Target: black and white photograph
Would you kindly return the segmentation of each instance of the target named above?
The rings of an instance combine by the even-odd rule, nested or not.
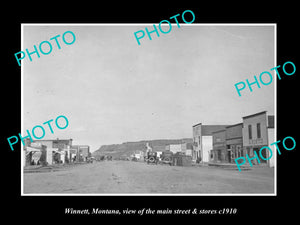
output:
[[[12,223],[101,223],[165,223],[231,223],[245,221],[268,224],[283,219],[296,220],[298,206],[292,203],[297,196],[298,151],[297,146],[297,85],[297,6],[289,2],[266,4],[259,3],[207,2],[191,6],[173,2],[165,6],[151,2],[124,3],[114,2],[112,7],[107,2],[79,2],[40,2],[36,5],[32,2],[8,3],[2,16],[3,27],[2,32],[3,79],[1,91],[2,103],[1,155],[3,207],[2,213],[3,219]]]
[[[275,142],[275,114],[276,80],[276,72],[269,69],[276,67],[276,24],[187,24],[165,23],[160,25],[146,24],[22,24],[22,49],[26,49],[22,63],[22,138],[22,195],[276,195],[276,151],[261,148]],[[266,70],[273,76],[266,74],[259,75]]]

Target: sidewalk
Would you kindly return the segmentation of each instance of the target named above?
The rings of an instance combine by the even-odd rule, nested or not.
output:
[[[78,166],[76,165],[88,164],[85,162],[75,162],[77,163],[63,164],[54,164],[45,166],[41,165],[34,165],[26,166],[23,168],[23,172],[26,173],[33,173],[46,172],[50,172],[61,171],[71,167]]]
[[[234,163],[217,163],[211,162],[207,164],[209,165],[207,166],[221,167],[219,168],[229,169],[238,170],[238,168],[236,164]],[[244,163],[246,164],[240,165],[241,170],[250,170],[255,167],[267,167],[269,166],[265,163],[264,163],[253,165],[252,168],[248,162]]]

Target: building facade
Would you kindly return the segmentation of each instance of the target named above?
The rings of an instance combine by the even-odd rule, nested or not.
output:
[[[194,143],[184,143],[182,144],[181,145],[181,152],[188,156],[192,156],[193,144]]]
[[[210,160],[211,155],[210,154],[213,149],[213,132],[220,130],[224,130],[227,125],[202,125],[202,123],[200,123],[193,126],[193,146],[192,159],[197,161],[198,160],[201,162],[206,163],[204,162],[209,162]]]
[[[75,160],[78,161],[86,161],[88,157],[90,157],[91,153],[90,155],[90,147],[87,145],[72,145],[71,148],[72,151],[70,152],[76,152],[76,156]]]
[[[250,158],[254,157],[256,153],[260,157],[259,153],[261,148],[265,146],[269,146],[273,150],[271,154],[266,148],[261,151],[262,158],[268,158],[273,154],[269,160],[264,160],[260,159],[259,162],[256,158],[250,162],[253,164],[267,164],[273,168],[276,157],[276,153],[270,144],[274,142],[274,116],[268,116],[266,111],[258,113],[243,117],[243,127],[242,131],[243,135],[243,139],[244,153],[247,153]]]
[[[182,144],[171,144],[166,146],[166,150],[168,150],[172,152],[174,154],[178,152],[181,152],[182,150]]]
[[[175,153],[180,152],[186,155],[192,156],[192,154],[193,144],[191,143],[183,143],[179,144],[171,144],[166,146],[165,150],[170,151],[174,154],[177,154]]]
[[[72,139],[67,139],[39,140],[35,140],[31,143],[30,140],[25,139],[24,155],[26,156],[28,147],[33,147],[31,148],[40,149],[43,145],[46,149],[47,161],[48,164],[57,163],[66,163],[73,162],[86,161],[88,157],[91,157],[90,148],[88,145],[72,145]],[[50,159],[50,155],[52,155],[52,159]],[[25,165],[25,161],[24,159],[24,163]]]
[[[46,146],[47,155],[49,160],[51,154],[53,155],[51,163],[69,163],[70,161],[70,149],[72,145],[72,139],[60,139],[56,138],[58,139],[54,139],[46,140],[48,139],[39,140],[35,140],[30,144],[33,145],[41,145]]]
[[[228,153],[226,147],[226,130],[220,130],[212,133],[213,135],[213,150],[211,150],[210,155],[210,161],[217,162],[228,162],[228,157],[229,159]]]
[[[228,126],[226,128],[226,148],[228,152],[228,162],[231,163],[235,163],[235,161],[234,160],[239,157],[243,157],[245,156],[245,152],[243,150],[243,131],[242,133],[243,127],[243,123],[239,123],[234,125]]]
[[[44,139],[42,140],[35,140],[30,144],[38,144],[46,146],[47,148],[51,148],[56,149],[60,151],[64,149],[70,148],[72,145],[72,139],[58,139],[48,140]]]

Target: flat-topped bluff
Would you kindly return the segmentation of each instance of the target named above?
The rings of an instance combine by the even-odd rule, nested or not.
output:
[[[92,154],[94,157],[102,155],[122,156],[123,155],[129,156],[130,155],[137,151],[146,151],[146,143],[149,143],[154,150],[159,151],[165,150],[166,145],[174,144],[191,143],[193,142],[192,138],[183,138],[181,139],[167,139],[149,140],[145,140],[134,142],[125,142],[121,144],[102,145],[99,149],[93,152]]]

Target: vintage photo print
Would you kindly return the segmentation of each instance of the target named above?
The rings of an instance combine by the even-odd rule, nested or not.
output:
[[[173,20],[157,24],[36,24],[22,23],[21,28],[21,51],[16,56],[16,66],[21,66],[22,126],[20,137],[21,149],[21,195],[154,195],[158,196],[197,195],[201,196],[276,195],[277,171],[276,159],[278,154],[273,143],[276,139],[276,65],[276,24],[271,23],[261,24],[200,24],[191,22],[192,17],[186,17],[187,23],[178,18],[180,26]],[[286,63],[286,69],[289,73],[293,66]],[[11,145],[12,149],[16,140],[12,138]]]

